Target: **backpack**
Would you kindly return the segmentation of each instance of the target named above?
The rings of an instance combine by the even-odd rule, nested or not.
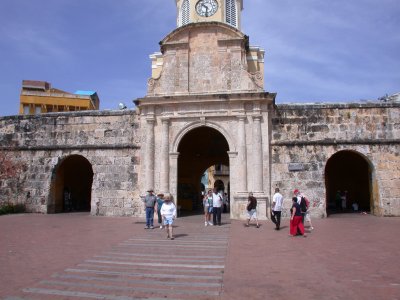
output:
[[[301,197],[300,208],[301,212],[303,213],[307,212],[307,211],[309,207],[309,203],[310,204],[309,200],[304,197]]]

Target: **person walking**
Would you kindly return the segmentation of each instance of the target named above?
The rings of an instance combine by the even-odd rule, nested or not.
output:
[[[275,230],[279,230],[280,228],[281,214],[283,203],[283,197],[281,193],[280,195],[280,191],[279,188],[276,188],[275,190],[275,194],[273,195],[272,208],[271,221],[276,225]]]
[[[258,221],[256,207],[257,209],[257,201],[252,192],[250,192],[248,197],[247,210],[247,214],[248,214],[246,226],[247,228],[248,226],[249,228],[251,219],[254,218],[256,222],[256,227],[259,228],[259,224]]]
[[[162,223],[161,208],[163,204],[164,200],[163,201],[164,194],[160,193],[162,194],[158,194],[156,200],[157,208],[158,224],[161,230],[163,227]]]
[[[208,190],[207,194],[203,197],[204,218],[204,222],[205,226],[212,225],[213,225],[211,222],[211,214],[213,210],[212,202],[213,204],[212,190]]]
[[[219,193],[218,193],[216,188],[214,188],[214,190],[212,194],[212,198],[213,214],[213,224],[214,226],[218,225],[221,226],[222,200],[222,198]]]
[[[309,229],[311,230],[315,229],[314,228],[312,224],[310,210],[306,210],[308,211],[305,214],[305,222],[308,222],[309,224]]]
[[[151,188],[150,187],[147,191],[147,195],[145,196],[144,201],[146,217],[146,224],[145,229],[154,229],[153,223],[154,219],[154,208],[157,200],[155,195],[154,194],[154,190]]]
[[[173,223],[176,218],[177,214],[176,206],[175,205],[172,201],[172,197],[169,193],[164,196],[164,202],[161,208],[161,215],[164,221],[164,225],[166,229],[168,239],[174,240],[173,231]]]
[[[300,209],[300,204],[299,206],[297,197],[293,197],[292,200],[291,216],[290,221],[290,236],[293,237],[297,235],[298,233],[304,237],[306,237],[302,220],[302,215]]]

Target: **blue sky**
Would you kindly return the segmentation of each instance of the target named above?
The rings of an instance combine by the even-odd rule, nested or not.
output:
[[[72,92],[79,90],[94,90],[98,92],[101,102],[101,109],[116,109],[120,101],[133,108],[132,99],[145,96],[147,79],[151,73],[149,55],[159,50],[158,42],[176,27],[175,0],[0,0],[0,116],[18,114],[20,86],[23,79],[51,81],[53,87]],[[265,91],[277,92],[277,103],[298,102],[323,102],[356,101],[362,99],[374,100],[384,95],[400,92],[400,6],[398,0],[244,0],[244,10],[242,16],[242,31],[250,37],[250,44],[260,46],[266,50],[265,61]]]

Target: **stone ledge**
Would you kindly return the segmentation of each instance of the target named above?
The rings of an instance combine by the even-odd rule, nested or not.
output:
[[[385,108],[400,107],[400,103],[396,102],[380,102],[353,102],[345,103],[341,102],[333,103],[335,102],[329,103],[299,103],[277,104],[275,105],[276,109],[292,110],[305,109],[332,109],[334,108],[339,109],[362,108]]]
[[[305,141],[297,141],[271,142],[271,146],[298,146],[319,145],[323,145],[327,146],[334,145],[383,145],[400,144],[400,140],[398,139],[375,140],[365,139],[362,139],[358,140],[350,140],[352,141],[347,140],[343,141],[339,140],[327,140]]]
[[[69,150],[107,150],[130,149],[140,149],[141,147],[137,145],[133,144],[121,144],[117,145],[65,145],[43,146],[22,146],[6,147],[0,146],[0,150],[15,151],[46,151]]]

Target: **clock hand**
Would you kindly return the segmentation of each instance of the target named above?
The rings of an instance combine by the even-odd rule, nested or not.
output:
[[[201,10],[205,11],[206,16],[208,13],[208,8],[203,2],[201,5],[203,9]]]
[[[206,15],[208,18],[209,14],[209,9],[208,5],[205,5],[206,11]]]

